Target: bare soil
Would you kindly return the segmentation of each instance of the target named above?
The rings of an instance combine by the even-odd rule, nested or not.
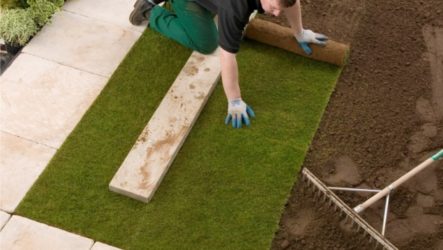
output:
[[[328,185],[355,187],[383,188],[443,147],[443,0],[419,0],[415,1],[399,0],[303,0],[302,4],[304,27],[327,34],[331,39],[352,45],[350,59],[339,80],[305,160],[303,167],[308,168]],[[438,162],[399,188],[392,196],[386,234],[387,238],[400,249],[443,249],[443,162]],[[320,202],[314,200],[301,181],[295,184],[280,222],[280,226],[272,245],[272,249],[375,249],[367,244],[368,239],[350,229],[348,225],[338,219],[338,215],[322,206]],[[377,229],[381,229],[383,204],[380,202],[364,212],[363,217]],[[340,197],[353,207],[369,197],[361,194],[339,193]],[[273,19],[273,21],[286,24],[283,19]]]

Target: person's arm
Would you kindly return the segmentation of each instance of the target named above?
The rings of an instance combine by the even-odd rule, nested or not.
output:
[[[236,57],[236,53],[231,53],[227,51],[222,48],[220,48],[221,71],[223,87],[228,101],[228,113],[225,119],[225,124],[229,124],[232,120],[232,126],[235,128],[241,128],[243,123],[249,126],[250,124],[250,117],[256,117],[251,107],[248,106],[241,98],[241,94],[239,85],[238,74],[238,69]]]
[[[286,17],[293,31],[293,34],[296,35],[301,34],[303,30],[302,20],[301,9],[300,0],[297,0],[295,4],[289,8],[285,8],[284,11]]]
[[[293,33],[299,45],[304,51],[308,55],[312,54],[312,50],[309,45],[311,43],[316,44],[322,46],[326,45],[328,39],[324,34],[316,33],[311,30],[303,28],[301,11],[300,0],[297,0],[293,6],[284,9],[285,14],[288,21],[293,31]]]
[[[226,96],[228,100],[232,100],[241,98],[241,94],[239,85],[238,76],[238,69],[236,57],[236,54],[229,52],[220,47],[221,52],[220,56],[221,62],[221,71],[223,86]]]

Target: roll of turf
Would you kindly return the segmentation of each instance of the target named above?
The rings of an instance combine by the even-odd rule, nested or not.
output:
[[[257,18],[255,18],[249,22],[246,31],[246,37],[250,39],[276,47],[313,59],[330,63],[335,65],[342,66],[346,63],[349,51],[349,46],[345,44],[336,42],[331,40],[328,41],[325,47],[312,44],[310,45],[313,51],[311,55],[307,55],[299,46],[292,33],[291,29],[274,23]]]

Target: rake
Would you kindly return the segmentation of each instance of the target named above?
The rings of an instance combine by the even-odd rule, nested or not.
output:
[[[352,223],[352,227],[357,226],[357,231],[361,231],[369,237],[370,244],[374,244],[376,249],[381,246],[384,249],[397,250],[398,248],[386,239],[385,235],[390,196],[392,191],[436,161],[443,159],[443,149],[437,153],[430,157],[420,164],[383,189],[367,189],[338,187],[328,187],[306,168],[303,168],[302,173],[302,180],[307,183],[308,187],[312,188],[314,192],[316,200],[320,200],[327,204],[329,208],[333,205],[335,211],[339,211],[341,216],[344,215],[346,221],[350,220]],[[364,220],[359,214],[376,202],[386,196],[383,219],[381,233],[375,229]],[[337,196],[332,190],[342,191],[361,192],[369,192],[376,193],[372,197],[352,209]]]

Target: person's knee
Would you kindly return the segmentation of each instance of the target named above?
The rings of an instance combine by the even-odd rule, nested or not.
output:
[[[212,37],[214,38],[205,39],[205,41],[196,42],[196,51],[197,51],[203,54],[210,54],[214,52],[218,46],[218,41],[217,37]]]

